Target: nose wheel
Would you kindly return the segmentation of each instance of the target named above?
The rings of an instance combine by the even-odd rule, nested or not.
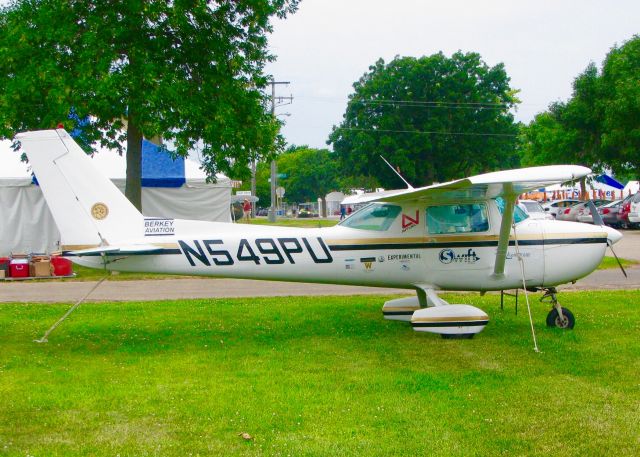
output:
[[[554,288],[548,288],[540,301],[543,302],[547,302],[551,303],[552,307],[551,311],[547,314],[546,323],[548,327],[555,327],[563,329],[573,329],[575,325],[575,318],[571,311],[566,308],[561,307],[557,299],[557,290]]]

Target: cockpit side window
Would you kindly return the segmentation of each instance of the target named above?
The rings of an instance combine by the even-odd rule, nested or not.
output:
[[[514,209],[514,221],[516,224],[530,217],[520,208],[516,205]],[[502,197],[498,197],[494,199],[501,215],[504,213],[505,203],[504,199]]]
[[[378,231],[387,231],[401,211],[401,207],[395,205],[374,203],[365,207],[354,213],[338,225],[356,229]]]
[[[486,232],[489,228],[489,223],[487,207],[485,203],[473,203],[471,204],[465,204],[434,206],[427,208],[427,229],[429,234],[462,233]]]

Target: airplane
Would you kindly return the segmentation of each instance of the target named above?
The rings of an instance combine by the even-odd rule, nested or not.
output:
[[[446,338],[470,338],[484,329],[490,318],[483,310],[468,304],[450,304],[438,295],[438,291],[501,291],[513,289],[544,291],[552,305],[546,324],[569,329],[576,325],[573,314],[558,303],[556,286],[583,278],[598,267],[607,248],[621,239],[621,233],[609,227],[571,222],[531,219],[515,205],[519,194],[546,186],[577,180],[591,173],[590,168],[569,165],[547,166],[494,172],[419,188],[409,188],[359,197],[359,203],[369,203],[335,226],[326,228],[298,228],[185,220],[143,216],[108,179],[95,168],[91,160],[64,129],[23,132],[15,136],[24,149],[61,235],[61,253],[79,265],[115,271],[197,275],[216,277],[388,287],[414,290],[417,295],[385,302],[381,311],[386,319],[410,322],[415,331],[439,334]]]

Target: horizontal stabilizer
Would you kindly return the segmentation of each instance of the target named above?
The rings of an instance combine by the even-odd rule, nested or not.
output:
[[[77,256],[118,255],[138,255],[155,254],[163,252],[165,248],[153,245],[124,245],[120,246],[101,246],[79,250],[65,251],[63,255]]]

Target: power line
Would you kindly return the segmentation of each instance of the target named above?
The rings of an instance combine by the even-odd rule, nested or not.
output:
[[[339,130],[356,131],[367,132],[390,133],[422,134],[461,136],[465,136],[510,137],[515,137],[519,135],[515,134],[488,133],[476,132],[452,132],[430,131],[399,130],[381,129],[369,129],[359,128],[339,127],[334,130]]]
[[[377,100],[364,100],[350,99],[349,103],[376,104],[407,105],[416,105],[439,106],[469,106],[471,107],[486,106],[506,107],[510,105],[504,102],[502,103],[480,102],[460,102],[438,101],[407,100],[387,100],[383,99]]]
[[[508,107],[512,104],[504,102],[497,103],[491,102],[468,102],[423,100],[394,100],[390,99],[370,100],[360,100],[348,99],[347,95],[343,98],[333,97],[326,97],[304,95],[300,96],[297,96],[297,99],[302,99],[311,100],[328,103],[343,103],[347,102],[368,103],[378,103],[401,104],[405,103],[416,104],[429,104],[436,105],[441,104],[459,106],[466,105],[471,106],[475,105],[488,106],[503,106]],[[518,103],[517,106],[547,106],[547,103]]]

